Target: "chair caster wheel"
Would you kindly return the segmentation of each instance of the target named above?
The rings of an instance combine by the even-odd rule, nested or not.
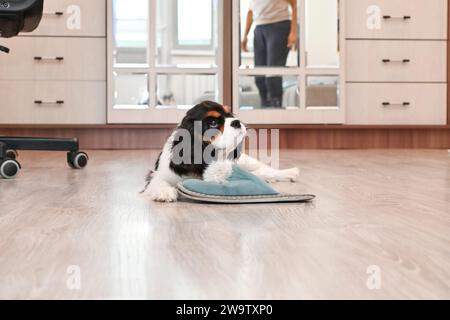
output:
[[[73,169],[82,169],[86,167],[88,163],[89,159],[88,155],[86,153],[82,152],[69,152],[67,155],[67,161],[69,166]]]
[[[0,160],[0,177],[4,178],[5,179],[11,179],[15,178],[18,174],[21,168],[20,163],[13,159],[2,159],[4,160]]]
[[[6,151],[6,158],[12,159],[14,160],[18,158],[18,152],[15,150],[10,149]]]

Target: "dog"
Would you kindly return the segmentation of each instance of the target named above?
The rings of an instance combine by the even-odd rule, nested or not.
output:
[[[194,178],[203,179],[206,172],[209,179],[215,181],[220,173],[211,173],[215,170],[210,170],[213,162],[219,159],[236,163],[245,170],[247,170],[268,182],[288,181],[295,182],[299,176],[298,168],[283,170],[277,170],[259,161],[241,153],[242,145],[247,133],[247,129],[241,121],[234,117],[229,108],[210,101],[205,101],[191,108],[184,118],[168,139],[156,162],[154,169],[150,171],[146,178],[146,185],[142,193],[157,202],[177,202],[178,194],[176,187],[179,182],[187,178]]]

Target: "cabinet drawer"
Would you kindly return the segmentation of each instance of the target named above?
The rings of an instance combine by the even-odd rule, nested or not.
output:
[[[59,81],[55,82],[49,81],[0,81],[0,107],[1,111],[0,116],[0,123],[5,124],[102,124],[106,123],[106,82],[93,82],[81,81],[77,82]]]
[[[1,68],[0,80],[91,80],[102,81],[106,80],[106,40],[98,38],[72,38],[46,37],[19,37],[5,40],[6,45],[11,48],[11,53],[0,57]]]
[[[29,35],[46,36],[85,36],[106,37],[106,0],[44,0],[44,12],[42,20],[38,28]]]
[[[382,39],[447,39],[447,14],[448,0],[433,0],[429,1],[423,0],[348,0],[346,5],[347,11],[346,17],[347,25],[347,38]]]
[[[370,125],[445,125],[447,112],[447,84],[354,84],[347,84],[347,124]]]
[[[347,80],[357,82],[446,82],[447,76],[446,72],[447,58],[447,41],[384,41],[362,40],[349,40],[347,43]]]

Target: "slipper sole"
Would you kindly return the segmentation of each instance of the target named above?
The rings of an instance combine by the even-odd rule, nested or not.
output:
[[[209,195],[195,192],[187,189],[180,183],[177,189],[180,195],[188,199],[196,201],[208,203],[227,204],[245,204],[280,203],[305,203],[313,201],[316,197],[315,195],[306,194],[304,195],[279,194],[277,195],[263,195],[241,196],[221,196]]]

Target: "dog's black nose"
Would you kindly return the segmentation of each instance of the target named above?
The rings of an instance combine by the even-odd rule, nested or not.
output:
[[[235,120],[231,122],[231,127],[232,127],[236,129],[240,129],[242,126],[241,127],[241,122],[239,120]]]

